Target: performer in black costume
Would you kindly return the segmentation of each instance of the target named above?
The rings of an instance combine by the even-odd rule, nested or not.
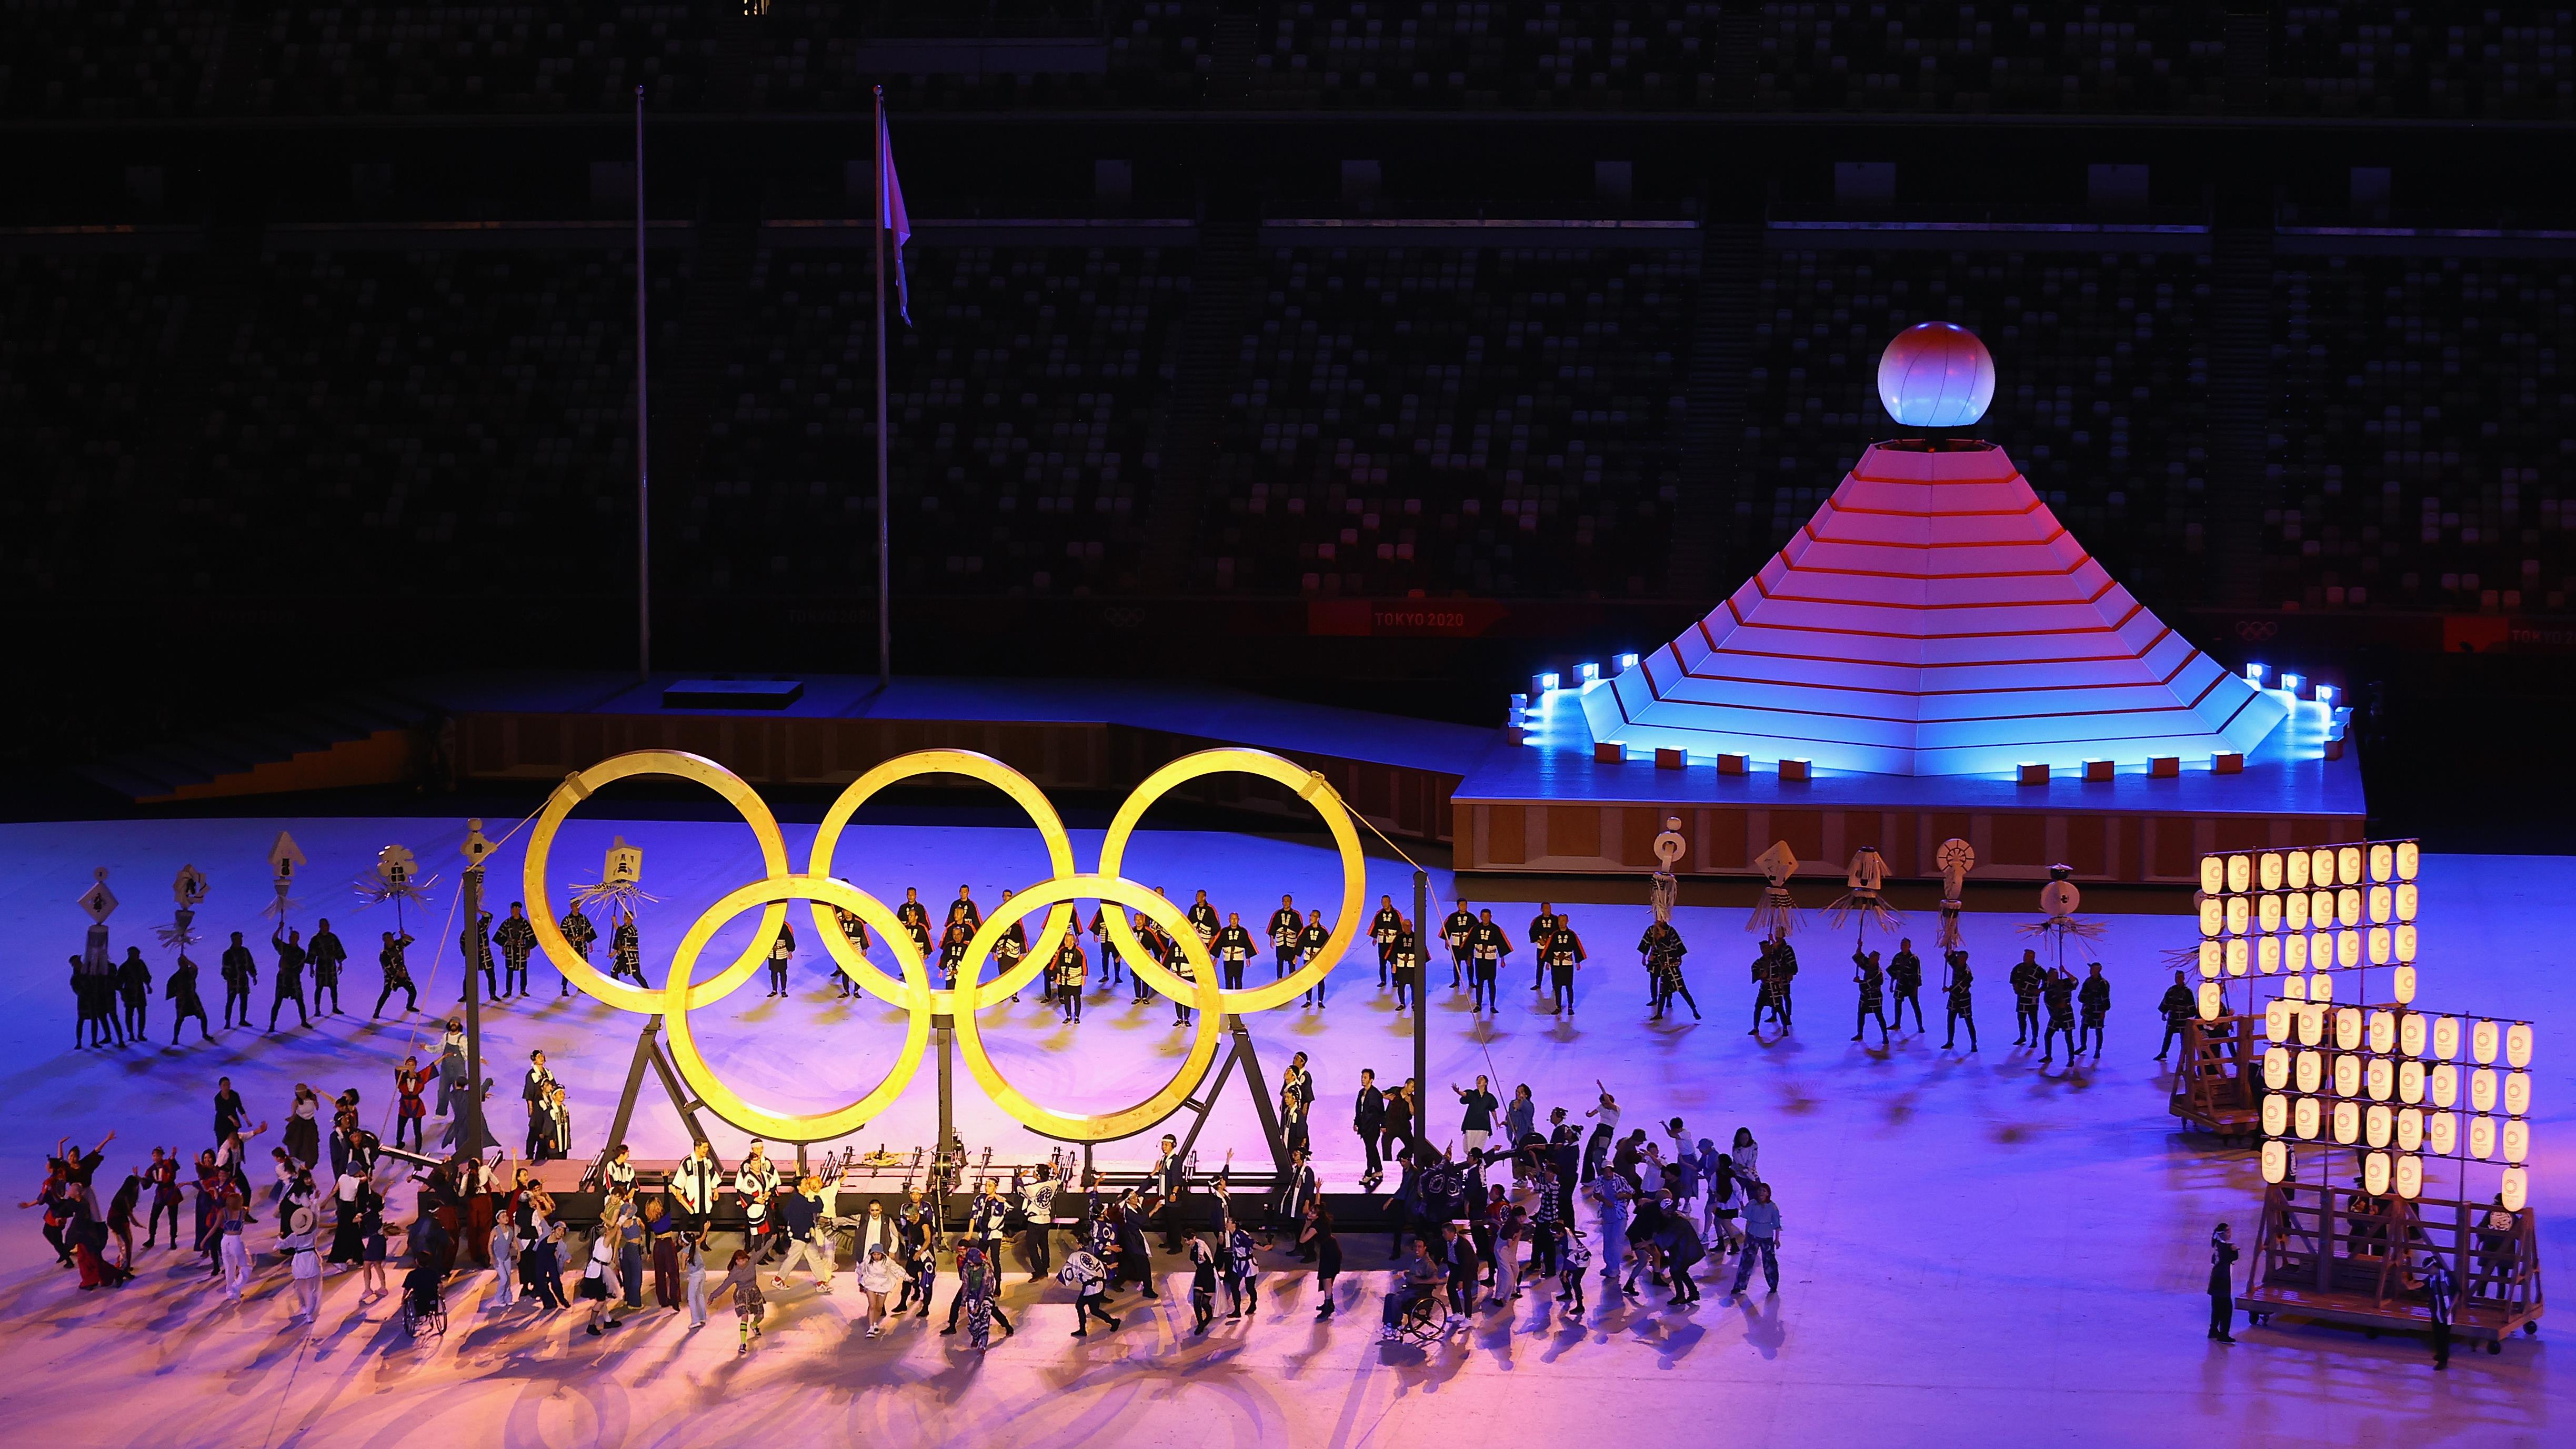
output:
[[[2111,995],[2109,982],[2104,976],[2099,961],[2089,965],[2088,973],[2078,988],[2078,999],[2081,1009],[2081,1031],[2075,1041],[2074,1052],[2081,1052],[2087,1039],[2091,1042],[2094,1059],[2099,1060],[2105,1037],[2105,1023]]]
[[[165,983],[165,997],[172,1003],[175,1014],[172,1044],[176,1044],[185,1021],[193,1017],[200,1023],[201,1040],[212,1040],[207,1025],[207,1016],[197,989],[199,969],[183,952]]]
[[[225,1010],[227,1028],[235,1024],[235,1008],[239,1009],[239,1023],[246,1026],[251,1015],[250,988],[256,983],[258,974],[254,956],[244,943],[242,931],[231,932],[230,943],[221,957],[220,970],[226,986]]]
[[[1402,917],[1393,905],[1391,896],[1382,895],[1381,908],[1371,920],[1370,936],[1377,949],[1379,981],[1382,990],[1390,985],[1390,974],[1396,942],[1402,929]]]
[[[896,917],[912,936],[917,949],[926,961],[933,959],[933,943],[927,909],[918,899],[918,889],[907,887],[905,900],[895,910]]]
[[[1881,1029],[1883,1046],[1888,1044],[1889,1030],[1883,1014],[1884,975],[1878,954],[1856,948],[1852,958],[1855,964],[1854,980],[1859,989],[1855,1034],[1850,1040],[1861,1041],[1866,1023],[1875,1018]]]
[[[127,957],[119,965],[115,974],[115,986],[122,999],[124,1029],[129,1036],[139,1040],[146,1035],[146,1012],[152,975],[138,948],[129,947]]]
[[[1292,895],[1283,895],[1282,904],[1266,922],[1266,932],[1274,946],[1275,960],[1274,980],[1284,979],[1295,969],[1298,950],[1298,939],[1304,922],[1294,906]]]
[[[1954,948],[1945,953],[1946,1038],[1943,1048],[1954,1049],[1956,1031],[1963,1022],[1971,1035],[1970,1052],[1978,1051],[1978,1038],[1973,1016],[1973,975],[1969,963],[1969,955],[1964,949]]]
[[[415,939],[406,933],[398,937],[393,931],[385,931],[383,935],[379,958],[383,986],[370,1019],[378,1018],[394,990],[401,990],[406,998],[405,1015],[416,1010],[416,988],[407,967],[406,952]]]
[[[524,998],[528,993],[527,971],[528,959],[538,944],[532,923],[525,917],[524,902],[512,901],[508,918],[500,923],[495,932],[494,943],[500,949],[503,965],[500,992],[497,998],[514,995]]]
[[[1401,920],[1391,968],[1391,978],[1396,995],[1396,1004],[1399,1011],[1406,1010],[1409,1003],[1418,1008],[1421,1001],[1424,977],[1422,944],[1410,920]]]
[[[1682,975],[1682,964],[1687,948],[1678,930],[1668,920],[1652,921],[1639,942],[1639,951],[1650,978],[1652,1009],[1650,1020],[1661,1020],[1666,1016],[1676,995],[1692,1010],[1695,1022],[1702,1017]]]
[[[2044,1066],[2053,1060],[2053,1041],[2062,1033],[2069,1044],[2071,1062],[2075,1052],[2075,1027],[2074,998],[2077,982],[2072,974],[2060,968],[2044,969],[2042,990],[2047,1010],[2047,1022],[2041,1040]]]
[[[586,964],[590,958],[590,947],[597,938],[596,930],[575,900],[568,907],[559,924],[562,933],[578,957]],[[567,997],[572,994],[569,977],[559,977],[559,997]]]
[[[1925,1029],[1919,997],[1922,980],[1922,964],[1919,957],[1911,950],[1910,938],[1902,938],[1896,951],[1888,960],[1887,974],[1892,1000],[1892,1012],[1897,1026],[1901,1028],[1908,1003],[1913,1005],[1917,1032]]]
[[[1492,920],[1491,908],[1484,908],[1469,934],[1471,1009],[1498,1010],[1498,983],[1501,960],[1513,947],[1505,930]]]
[[[1537,951],[1550,974],[1554,988],[1551,1012],[1571,1017],[1575,1010],[1574,973],[1586,958],[1585,950],[1568,917],[1558,914],[1553,917],[1555,923]]]
[[[2036,960],[2035,952],[2026,948],[2022,960],[2012,967],[2008,976],[2008,983],[2014,995],[2016,1015],[2016,1045],[2040,1044],[2039,1003],[2048,973]]]
[[[1320,910],[1309,912],[1309,920],[1299,933],[1297,945],[1300,969],[1322,951],[1331,938],[1331,931],[1322,921]],[[1301,1004],[1320,1010],[1324,1007],[1326,975],[1318,975],[1304,994]]]
[[[493,918],[489,911],[483,911],[460,934],[460,946],[467,973],[479,970],[482,974],[485,1000],[497,999],[497,983],[491,937]],[[464,991],[460,985],[460,1000]]]
[[[640,987],[649,987],[640,968],[640,932],[632,912],[620,914],[611,932],[612,979],[628,979]]]
[[[2155,1059],[2163,1062],[2174,1043],[2183,1037],[2186,1023],[2196,1014],[2196,996],[2186,983],[2186,972],[2176,969],[2173,982],[2158,1000],[2158,1010],[2164,1021],[2165,1031]]]
[[[291,999],[298,1008],[300,1022],[309,1027],[310,1017],[306,1007],[302,975],[307,959],[306,952],[297,939],[299,933],[281,927],[272,934],[272,946],[278,956],[269,1029],[274,1030],[283,1005]]]
[[[1204,943],[1212,943],[1220,927],[1220,917],[1208,899],[1206,890],[1196,891],[1196,899],[1186,910],[1185,917]]]
[[[348,955],[342,942],[331,929],[328,918],[318,919],[316,933],[307,946],[307,957],[313,972],[312,1005],[317,1014],[323,1012],[323,996],[327,992],[330,998],[329,1014],[339,1014],[342,1010],[338,991],[341,969]]]
[[[1536,952],[1537,959],[1534,966],[1533,992],[1542,991],[1548,976],[1548,965],[1544,948],[1546,941],[1563,922],[1563,917],[1554,911],[1550,902],[1542,901],[1529,924],[1527,937]]]
[[[1220,966],[1221,986],[1227,989],[1242,989],[1245,966],[1250,956],[1257,949],[1251,933],[1240,924],[1239,914],[1230,914],[1225,925],[1216,935],[1212,944]]]
[[[1462,984],[1470,958],[1478,917],[1470,911],[1468,902],[1460,900],[1453,911],[1442,923],[1441,936],[1451,952],[1453,964],[1453,991]]]

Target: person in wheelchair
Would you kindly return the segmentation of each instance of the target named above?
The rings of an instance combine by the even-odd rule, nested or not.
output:
[[[1438,1301],[1445,1290],[1446,1276],[1441,1266],[1433,1260],[1427,1241],[1417,1235],[1410,1243],[1411,1255],[1402,1266],[1397,1284],[1386,1296],[1383,1306],[1381,1341],[1395,1341],[1404,1337],[1404,1322],[1415,1305],[1427,1302],[1433,1305],[1432,1316],[1438,1317]]]
[[[443,1333],[446,1325],[441,1287],[443,1278],[430,1255],[424,1252],[416,1257],[404,1281],[404,1314],[406,1326],[415,1336]]]

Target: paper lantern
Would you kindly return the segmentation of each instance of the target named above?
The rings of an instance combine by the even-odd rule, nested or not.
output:
[[[2271,1140],[2264,1143],[2261,1150],[2261,1171],[2264,1182],[2278,1184],[2286,1179],[2288,1168],[2288,1149],[2286,1144],[2278,1140]]]
[[[2364,1015],[2358,1008],[2346,1007],[2334,1012],[2334,1029],[2336,1046],[2339,1050],[2348,1052],[2359,1050],[2364,1037]]]
[[[2401,879],[2410,882],[2416,879],[2420,863],[2420,849],[2416,842],[2407,841],[2396,844],[2396,872]]]
[[[2392,932],[2394,953],[2399,961],[2410,963],[2416,959],[2418,944],[2418,928],[2412,924],[2400,924]]]
[[[2369,878],[2375,882],[2388,880],[2394,872],[2394,849],[2386,843],[2374,843],[2368,848]]]
[[[2436,1112],[2427,1117],[2425,1127],[2428,1150],[2434,1156],[2446,1157],[2454,1154],[2457,1147],[2457,1121],[2453,1114],[2446,1112]]]
[[[2424,1133],[2424,1120],[2421,1111],[2412,1107],[2401,1109],[2396,1115],[2396,1141],[2402,1150],[2409,1153],[2417,1152],[2422,1144]]]
[[[2344,1097],[2357,1097],[2362,1089],[2362,1059],[2357,1056],[2346,1054],[2335,1057],[2333,1074],[2335,1094]]]
[[[2273,1046],[2266,1050],[2263,1060],[2263,1073],[2265,1085],[2268,1091],[2278,1093],[2286,1088],[2292,1071],[2292,1055],[2285,1047]]]
[[[1988,348],[1967,329],[1948,322],[1925,321],[1901,331],[1883,351],[1877,373],[1879,397],[1890,417],[1906,427],[1953,428],[1973,425],[1986,413],[1996,386],[1996,370]]]
[[[2434,1019],[2431,1054],[2436,1058],[2449,1059],[2457,1057],[2460,1046],[2460,1024],[2458,1019],[2446,1016]]]
[[[2312,887],[2333,887],[2336,879],[2336,856],[2332,847],[2319,847],[2310,852],[2310,874]]]
[[[2321,1044],[2324,1039],[2326,1023],[2326,1013],[2324,1007],[2313,1002],[2300,1008],[2298,1037],[2303,1045],[2313,1047]]]
[[[2419,1197],[2422,1189],[2422,1165],[2418,1158],[2410,1155],[2400,1157],[2395,1164],[2394,1177],[2394,1187],[2399,1196],[2410,1200]]]
[[[2198,947],[2198,961],[2201,975],[2205,978],[2215,978],[2221,974],[2223,953],[2220,943],[2215,940],[2203,940]]]
[[[2288,895],[2283,898],[2283,922],[2286,929],[2293,931],[2303,931],[2308,928],[2310,917],[2310,904],[2308,895],[2302,892]]]
[[[2263,1131],[2269,1136],[2279,1137],[2287,1134],[2290,1115],[2290,1100],[2286,1095],[2275,1093],[2265,1097],[2261,1111]]]
[[[2301,1097],[2296,1101],[2293,1117],[2294,1131],[2299,1138],[2312,1141],[2318,1136],[2321,1123],[2321,1113],[2317,1099],[2313,1097]]]
[[[2249,857],[2241,854],[2227,857],[2227,890],[2241,893],[2250,890],[2252,883],[2252,863]]]
[[[2335,893],[2329,889],[2318,889],[2311,892],[2309,910],[2311,922],[2315,927],[2322,929],[2332,922],[2335,914]]]
[[[2505,1057],[2508,1065],[2518,1069],[2528,1067],[2532,1058],[2534,1039],[2532,1027],[2527,1023],[2515,1023],[2508,1028],[2505,1034]]]
[[[2483,1116],[2470,1118],[2468,1137],[2468,1154],[2479,1159],[2488,1159],[2494,1155],[2496,1144],[2495,1119]]]
[[[2528,1124],[2519,1120],[2508,1120],[2502,1125],[2499,1141],[2499,1153],[2506,1162],[2520,1164],[2528,1158],[2529,1133]]]
[[[2411,1003],[2417,993],[2417,970],[2408,964],[2395,967],[2392,977],[2391,994],[2400,1003]]]
[[[2393,913],[2393,896],[2390,888],[2384,885],[2373,885],[2366,895],[2366,908],[2369,920],[2374,923],[2383,923],[2388,921]]]
[[[2450,1063],[2441,1063],[2434,1066],[2429,1074],[2428,1093],[2435,1106],[2446,1109],[2455,1105],[2458,1098],[2458,1068]]]
[[[2411,883],[2401,883],[2394,889],[2394,912],[2399,922],[2411,922],[2416,918],[2419,901],[2418,887]]]
[[[2507,1210],[2518,1214],[2522,1211],[2527,1200],[2527,1169],[2520,1167],[2510,1167],[2502,1173],[2499,1185],[2502,1204]]]
[[[2233,937],[2225,941],[2224,957],[2227,973],[2232,976],[2244,976],[2249,966],[2250,948],[2248,939],[2243,937]]]
[[[2501,1032],[2498,1023],[2491,1019],[2478,1019],[2473,1026],[2471,1037],[2471,1056],[2482,1065],[2492,1064],[2497,1057],[2501,1044]]]
[[[2342,969],[2351,969],[2360,965],[2362,956],[2362,941],[2359,931],[2347,931],[2336,932],[2336,962]]]
[[[2208,896],[2201,899],[2198,905],[2200,928],[2204,937],[2216,937],[2225,931],[2226,902],[2223,897]]]
[[[2529,1114],[2531,1098],[2531,1079],[2529,1074],[2524,1072],[2513,1072],[2504,1077],[2502,1099],[2506,1112],[2515,1116],[2525,1116]]]
[[[2281,897],[2273,894],[2266,894],[2255,898],[2255,919],[2258,929],[2264,932],[2275,932],[2281,928],[2283,907]]]
[[[2391,1170],[2387,1153],[2374,1151],[2367,1154],[2364,1160],[2364,1185],[2367,1191],[2374,1195],[2385,1195],[2390,1188]]]
[[[2332,1003],[2335,989],[2332,977],[2323,973],[2331,968],[2323,958],[2314,963],[2315,973],[2308,977],[2308,999],[2315,1004]]]
[[[2265,1003],[2265,1037],[2274,1042],[2287,1041],[2295,1029],[2295,1007],[2286,1000],[2277,998]]]
[[[2384,1148],[2388,1146],[2394,1134],[2393,1112],[2384,1105],[2373,1105],[2366,1110],[2364,1117],[2364,1128],[2365,1140],[2372,1148]]]
[[[2425,1093],[2425,1067],[2420,1061],[2403,1061],[2398,1065],[2397,1076],[2398,1095],[2401,1100],[2410,1103],[2421,1103]]]
[[[2356,886],[2362,882],[2363,851],[2357,846],[2345,846],[2336,851],[2337,874],[2339,883],[2347,887]]]
[[[2250,928],[2250,904],[2247,898],[2242,896],[2231,896],[2226,899],[2225,922],[2228,932],[2241,935]]]
[[[2395,1073],[2392,1063],[2383,1058],[2369,1060],[2364,1073],[2365,1092],[2374,1100],[2384,1102],[2393,1094]]]
[[[2399,1033],[2400,1051],[2407,1056],[2420,1057],[2424,1055],[2429,1036],[2429,1021],[2419,1013],[2409,1012],[2401,1019]]]
[[[2324,1054],[2311,1050],[2302,1050],[2296,1056],[2296,1074],[2298,1089],[2303,1094],[2314,1094],[2320,1089],[2324,1073]]]
[[[2293,934],[2282,940],[2283,970],[2293,973],[2303,973],[2308,969],[2309,953],[2309,938],[2303,934]]]
[[[2396,1013],[2385,1010],[2374,1010],[2367,1015],[2367,1039],[2370,1050],[2375,1053],[2386,1054],[2394,1050],[2398,1034]]]
[[[2384,926],[2372,926],[2365,932],[2366,953],[2371,965],[2385,965],[2389,963],[2392,949],[2392,939],[2390,929]]]
[[[2494,1111],[2498,1102],[2500,1085],[2496,1072],[2490,1068],[2479,1068],[2470,1073],[2469,1098],[2472,1109],[2481,1113]]]
[[[2311,876],[2311,855],[2305,851],[2293,851],[2284,856],[2284,884],[2290,889],[2303,891],[2309,887]]]
[[[2279,984],[2279,989],[2283,997],[2299,1003],[2304,1003],[2308,999],[2307,982],[2309,978],[2303,975],[2287,975]]]
[[[2335,1103],[2332,1116],[2332,1128],[2334,1140],[2340,1144],[2351,1145],[2358,1141],[2360,1133],[2361,1113],[2357,1104],[2347,1101]]]
[[[2201,1020],[2214,1021],[2224,1014],[2224,999],[2223,988],[2219,983],[2206,981],[2200,985],[2196,994],[2196,1009]]]
[[[2346,928],[2355,928],[2361,923],[2362,903],[2360,890],[2353,888],[2345,888],[2336,894],[2336,918],[2339,925]]]
[[[2267,975],[2277,974],[2280,968],[2281,942],[2277,937],[2263,935],[2255,940],[2255,954],[2256,966],[2260,973]]]
[[[2223,858],[2205,855],[2200,862],[2200,889],[2203,896],[2212,897],[2220,895],[2225,889],[2225,871]]]

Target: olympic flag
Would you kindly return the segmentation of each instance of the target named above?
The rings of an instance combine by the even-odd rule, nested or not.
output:
[[[909,327],[908,288],[903,267],[902,248],[912,234],[891,148],[890,130],[885,123],[880,109],[878,138],[880,178],[879,193],[879,227],[892,233],[893,273],[897,291],[899,313]]]

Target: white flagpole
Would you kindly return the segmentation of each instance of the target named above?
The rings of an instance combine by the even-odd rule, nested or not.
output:
[[[888,394],[886,368],[885,275],[885,230],[888,223],[889,171],[882,86],[875,87],[876,215],[872,229],[875,240],[875,313],[877,517],[878,606],[877,610],[880,689],[890,686],[891,672],[890,568],[890,482],[888,462]]]
[[[635,87],[635,229],[637,541],[638,683],[649,682],[651,666],[649,558],[649,469],[648,465],[646,228],[644,178],[644,86]]]

